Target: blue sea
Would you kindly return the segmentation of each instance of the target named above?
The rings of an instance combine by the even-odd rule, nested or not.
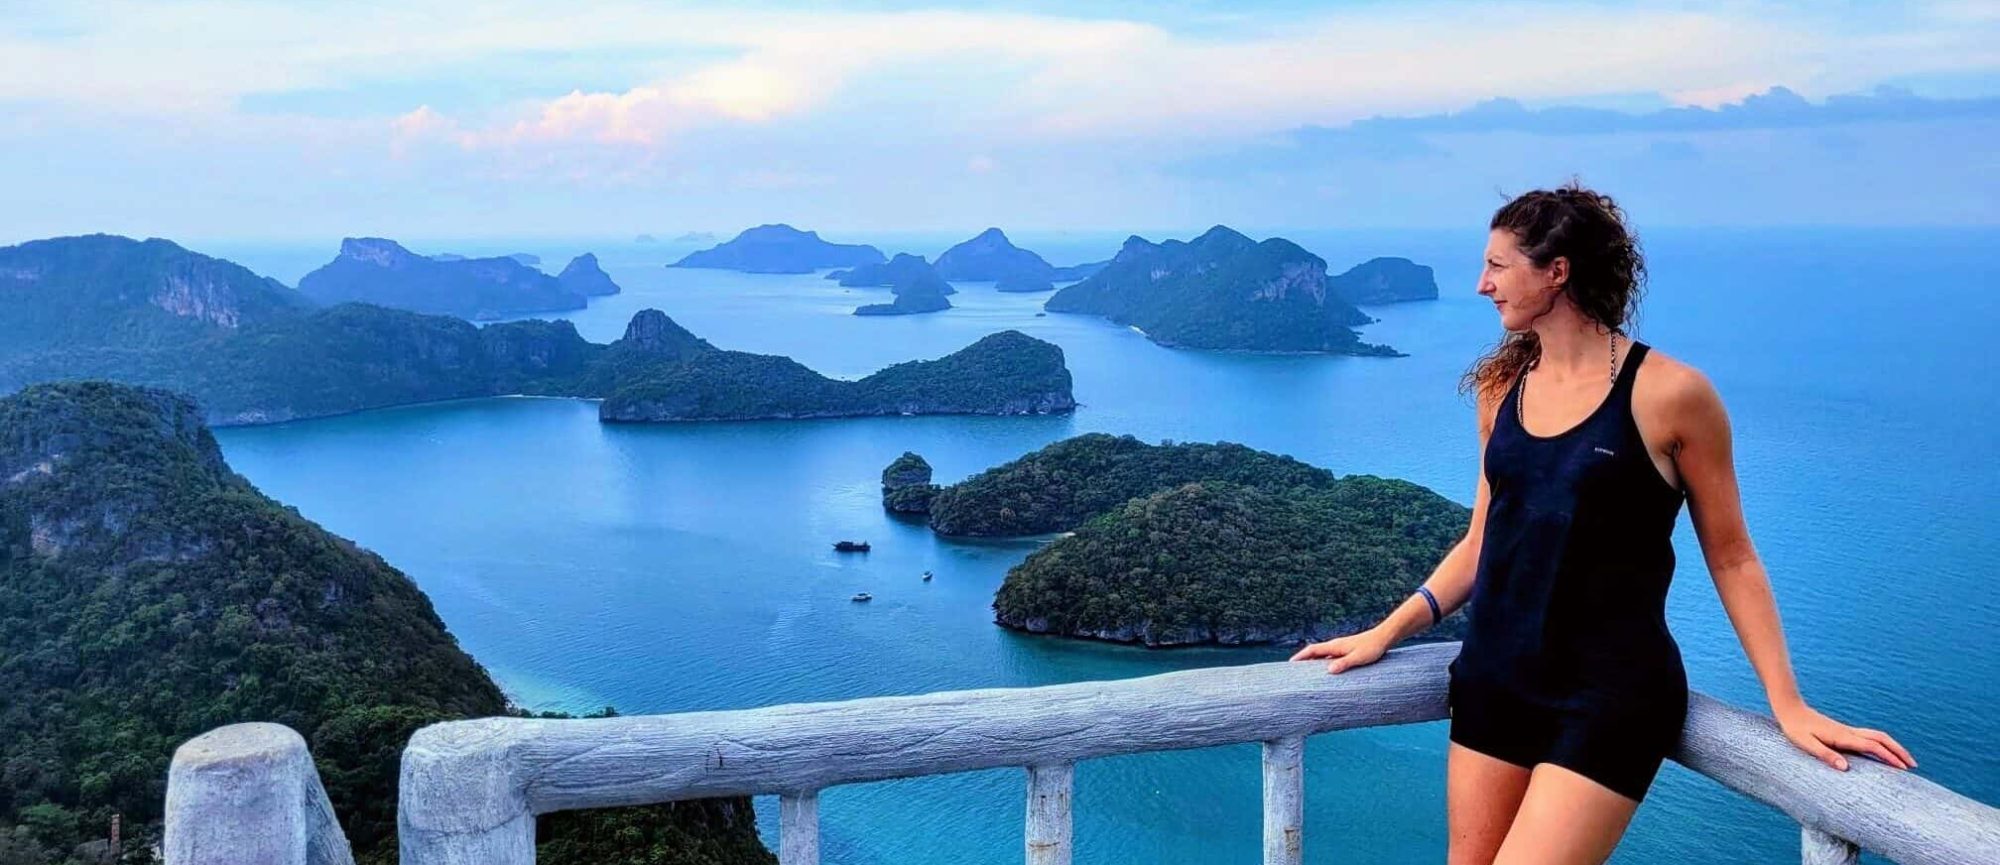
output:
[[[996,330],[1015,328],[1063,347],[1081,406],[1072,416],[1020,418],[948,417],[601,426],[591,401],[506,398],[429,405],[218,433],[230,463],[268,493],[383,555],[427,591],[450,629],[524,707],[659,713],[1143,676],[1175,669],[1281,660],[1292,647],[1158,651],[1015,634],[992,625],[990,602],[1006,571],[1044,540],[949,542],[880,509],[879,471],[905,449],[924,455],[945,484],[1080,432],[1128,433],[1149,441],[1235,441],[1336,470],[1407,478],[1469,504],[1479,457],[1472,408],[1454,387],[1467,365],[1501,335],[1491,305],[1473,293],[1485,231],[1285,232],[1339,270],[1375,255],[1403,255],[1437,268],[1441,300],[1373,307],[1363,337],[1409,353],[1394,359],[1205,353],[1166,349],[1098,318],[1038,313],[1043,298],[961,283],[952,311],[911,317],[852,317],[850,310],[883,294],[810,277],[663,268],[693,246],[534,239],[424,244],[419,252],[538,253],[552,272],[577,252],[595,251],[625,291],[569,316],[588,339],[616,339],[634,311],[654,306],[719,347],[790,356],[833,377],[854,378],[899,361],[942,356]],[[2000,319],[2000,232],[1989,230],[1645,230],[1652,280],[1636,336],[1708,373],[1729,408],[1746,519],[1775,590],[1792,661],[1808,702],[1841,721],[1888,730],[1917,756],[1920,775],[1987,803],[2000,803],[2000,591],[2000,385],[1992,342]],[[1243,746],[1089,761],[1076,772],[1076,861],[1176,865],[1259,861],[1259,751]],[[1445,855],[1445,721],[1318,735],[1307,747],[1307,862],[1435,863]],[[1013,863],[1021,860],[1025,772],[995,771],[834,788],[822,795],[823,851],[829,863]],[[1797,861],[1798,830],[1790,819],[1669,762],[1612,860],[1621,863]],[[1684,512],[1668,615],[1694,689],[1763,713],[1769,708],[1717,595]],[[334,254],[325,247],[197,244],[289,282]],[[1109,257],[1123,233],[1015,235],[1059,265]],[[907,234],[830,237],[932,256],[961,237]],[[776,848],[776,798],[758,797],[759,828]],[[841,537],[871,540],[869,555],[837,556],[829,546]]]

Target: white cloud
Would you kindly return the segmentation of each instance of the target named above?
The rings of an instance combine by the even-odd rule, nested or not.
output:
[[[1497,95],[1544,100],[1595,93],[1658,91],[1687,104],[1718,104],[1777,83],[1814,95],[1863,89],[1890,75],[2000,68],[1993,24],[1957,3],[1933,6],[1900,28],[1856,28],[1791,7],[1732,4],[1701,13],[1670,7],[1612,9],[1585,4],[1398,4],[1298,13],[1258,29],[1184,33],[1141,21],[943,10],[891,12],[662,7],[628,0],[570,7],[511,0],[473,6],[430,0],[328,4],[277,4],[230,0],[185,3],[85,0],[41,11],[76,35],[36,36],[32,28],[0,29],[0,100],[35,100],[105,113],[178,115],[227,112],[246,94],[391,83],[420,89],[426,79],[463,81],[525,52],[650,53],[673,69],[618,89],[569,88],[561,95],[522,93],[510,108],[451,118],[470,146],[560,141],[659,147],[687,129],[714,124],[763,124],[844,107],[871,85],[889,78],[936,114],[915,119],[940,126],[981,122],[1039,137],[1234,136],[1377,114],[1435,111]],[[953,84],[978,75],[996,91],[983,104],[957,105]],[[413,98],[406,112],[433,101]]]

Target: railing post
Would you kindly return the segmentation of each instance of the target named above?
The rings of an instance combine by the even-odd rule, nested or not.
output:
[[[1802,865],[1858,865],[1860,854],[1858,846],[1839,837],[1810,827],[1802,827]]]
[[[800,793],[780,796],[780,842],[779,865],[817,865],[819,856],[817,804],[818,791],[807,791]]]
[[[1070,865],[1072,857],[1072,824],[1071,807],[1074,767],[1073,763],[1030,765],[1028,771],[1029,778],[1026,827],[1026,862],[1030,865]]]
[[[353,865],[351,849],[339,826],[303,739],[286,726],[268,723],[244,723],[222,727],[189,740],[177,749],[171,762],[164,811],[164,851],[167,865]]]
[[[1305,740],[1303,736],[1291,736],[1262,743],[1263,765],[1263,865],[1301,865],[1303,860],[1302,845],[1303,783],[1302,763]]]
[[[399,783],[398,840],[401,865],[532,865],[535,860],[535,814],[529,810],[512,751],[528,733],[505,718],[439,723],[416,731],[404,749]]]

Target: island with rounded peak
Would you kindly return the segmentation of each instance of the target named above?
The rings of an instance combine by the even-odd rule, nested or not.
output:
[[[831,267],[835,268],[884,263],[887,259],[877,248],[863,244],[837,244],[822,240],[815,231],[804,231],[780,223],[761,225],[745,230],[730,240],[712,248],[688,254],[668,267],[722,269],[765,274],[804,274]]]
[[[1438,299],[1438,289],[1432,268],[1401,257],[1377,257],[1361,263],[1338,275],[1327,278],[1329,287],[1348,303],[1356,305],[1373,305]]]
[[[932,482],[932,468],[923,457],[913,452],[906,451],[885,468],[881,477],[884,505],[890,512],[904,514],[928,514],[931,501],[939,487]]]
[[[1369,627],[1408,596],[1463,533],[1470,510],[1414,483],[1365,475],[1340,476],[1295,459],[1230,443],[1145,443],[1134,437],[1092,433],[1066,439],[952,485],[934,485],[922,456],[905,452],[883,474],[884,507],[896,513],[927,513],[932,530],[946,536],[1003,537],[1063,533],[1009,571],[993,602],[998,625],[1027,632],[1163,646],[1214,644],[1239,645],[1317,639]],[[1450,639],[1461,633],[1463,616],[1456,614],[1425,633],[1427,638]]]
[[[1014,245],[1000,228],[990,227],[974,237],[952,247],[939,255],[936,264],[937,271],[944,279],[956,281],[992,281],[998,291],[1017,292],[1052,291],[1054,282],[1082,279],[1102,269],[1109,262],[1094,262],[1059,268],[1050,264],[1038,254]]]
[[[858,381],[831,380],[786,358],[717,349],[654,309],[636,313],[622,338],[607,345],[585,341],[569,321],[523,320],[476,326],[462,319],[350,302],[319,308],[306,296],[230,262],[189,251],[168,241],[95,236],[34,241],[0,249],[0,291],[10,298],[10,316],[0,317],[0,394],[38,381],[97,378],[178,390],[196,397],[209,423],[269,423],[437,400],[517,394],[601,398],[600,417],[608,421],[746,419],[935,413],[1022,414],[1065,412],[1074,408],[1071,380],[1060,347],[1011,330],[993,334],[943,358],[897,364]]]
[[[1136,236],[1129,238],[1108,266],[1091,277],[1057,291],[1043,306],[1047,311],[1098,315],[1137,329],[1154,342],[1171,347],[1280,353],[1329,353],[1375,356],[1401,356],[1391,347],[1363,342],[1352,328],[1375,321],[1329,288],[1325,261],[1282,237],[1257,241],[1219,224],[1190,242],[1171,240],[1156,244]]]

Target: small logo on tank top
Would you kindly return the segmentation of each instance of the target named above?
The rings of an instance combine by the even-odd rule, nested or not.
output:
[[[1599,446],[1593,448],[1594,451],[1605,454],[1606,455],[1615,456],[1615,452],[1609,449]]]

